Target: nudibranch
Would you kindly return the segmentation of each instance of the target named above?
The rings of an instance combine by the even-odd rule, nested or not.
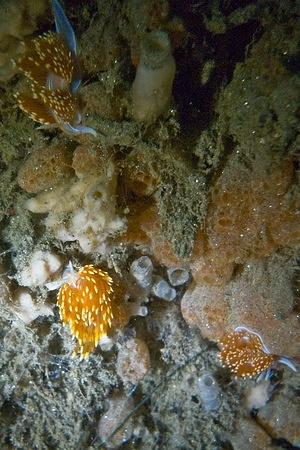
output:
[[[52,0],[52,8],[55,21],[56,33],[62,36],[62,37],[68,46],[71,52],[76,55],[77,53],[77,46],[76,39],[74,31],[63,10],[58,0]]]
[[[257,333],[246,327],[241,326],[236,328],[233,332],[227,335],[219,342],[220,350],[220,358],[223,365],[228,367],[235,376],[244,378],[257,376],[258,375],[264,379],[268,379],[272,368],[275,364],[280,363],[287,365],[291,370],[296,371],[296,368],[292,360],[286,357],[277,355],[271,353],[264,343],[262,337]]]
[[[75,56],[72,55],[65,42],[57,33],[49,32],[31,40],[28,44],[24,55],[19,60],[17,64],[20,71],[33,82],[50,90],[61,89],[68,89],[75,75],[77,69],[77,65],[75,61]]]
[[[28,93],[17,93],[16,97],[19,107],[35,121],[45,126],[58,127],[68,134],[88,134],[97,135],[96,131],[92,128],[82,125],[82,103],[77,92],[81,82],[79,63],[77,55],[77,47],[74,31],[61,6],[57,0],[52,0],[52,7],[55,20],[56,32],[49,32],[31,40],[27,43],[25,52],[17,62],[18,69],[30,80],[31,85]]]
[[[60,4],[57,0],[52,0],[52,8],[55,21],[56,32],[63,40],[66,44],[70,51],[71,56],[72,55],[75,67],[77,70],[74,74],[71,84],[70,88],[72,93],[75,93],[78,89],[81,83],[80,71],[79,66],[78,59],[76,58],[77,52],[77,46],[76,39],[74,31],[63,10]]]
[[[96,132],[92,128],[86,127],[81,124],[80,99],[69,91],[58,89],[54,91],[35,85],[31,85],[31,95],[17,92],[16,97],[19,107],[25,112],[35,121],[49,127],[59,127],[64,131],[73,135],[80,134],[89,133],[96,136]]]
[[[82,358],[87,358],[92,351],[96,348],[100,340],[108,335],[114,326],[118,326],[127,321],[125,310],[122,306],[118,297],[118,292],[114,292],[114,282],[112,277],[105,271],[90,265],[83,266],[77,273],[73,268],[71,262],[63,276],[63,283],[59,290],[57,297],[57,303],[59,310],[61,320],[65,325],[69,325],[72,335],[77,339],[78,345],[74,353],[75,356],[78,351]]]

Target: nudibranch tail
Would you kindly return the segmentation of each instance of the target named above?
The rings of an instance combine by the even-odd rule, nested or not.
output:
[[[55,21],[56,31],[64,40],[69,48],[75,56],[77,53],[77,46],[75,34],[73,29],[68,19],[65,14],[63,9],[58,0],[52,0],[52,8]]]
[[[297,372],[297,370],[296,366],[291,358],[285,357],[286,356],[282,356],[278,358],[278,363],[285,365],[291,369],[292,371]]]
[[[66,123],[61,126],[66,133],[69,134],[73,135],[90,134],[94,136],[95,137],[97,137],[97,133],[93,128],[84,126],[79,124],[80,125],[74,125],[74,126],[68,123]]]
[[[268,348],[265,344],[261,335],[258,333],[252,330],[247,327],[243,326],[239,326],[234,329],[234,331],[237,333],[244,333],[244,334],[246,337],[248,333],[249,336],[256,336],[257,339],[260,343],[262,350],[267,354],[271,354],[270,350]]]

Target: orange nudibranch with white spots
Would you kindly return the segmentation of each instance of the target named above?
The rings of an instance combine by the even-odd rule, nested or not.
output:
[[[225,336],[219,341],[220,353],[220,358],[223,365],[228,367],[232,373],[238,377],[246,378],[261,375],[266,379],[269,377],[271,369],[275,364],[280,363],[288,366],[292,371],[297,371],[292,359],[274,354],[271,353],[264,343],[261,336],[257,333],[245,327],[241,326],[236,328],[233,332]]]
[[[79,63],[77,57],[69,50],[61,37],[54,33],[50,32],[33,39],[27,43],[25,54],[17,61],[17,67],[31,81],[27,92],[18,92],[15,96],[19,106],[31,119],[48,127],[56,127],[60,128],[67,133],[72,135],[87,134],[97,135],[94,129],[82,125],[82,113],[83,105],[80,97],[77,93],[79,78]],[[71,88],[75,85],[75,89]]]
[[[57,89],[54,92],[37,85],[32,85],[29,93],[18,93],[14,96],[17,99],[18,105],[33,120],[47,126],[59,126],[67,132],[67,127],[72,123],[76,123],[81,117],[78,112],[78,99],[68,91]]]
[[[76,38],[72,27],[65,14],[58,0],[52,0],[52,6],[56,27],[56,32],[49,32],[35,38],[27,40],[24,49],[24,53],[15,64],[31,83],[28,92],[15,94],[19,107],[35,121],[47,127],[58,127],[69,135],[91,134],[96,137],[97,133],[94,129],[83,125],[82,120],[83,104],[77,92],[81,84],[80,67],[77,52]]]
[[[24,54],[17,62],[18,69],[29,79],[35,84],[45,87],[50,90],[61,89],[68,89],[74,78],[79,77],[79,69],[78,62],[75,55],[69,50],[64,40],[58,34],[49,32],[28,41],[26,46],[26,50]]]
[[[76,354],[78,350],[82,358],[87,358],[91,352],[95,349],[101,339],[109,334],[113,327],[123,325],[127,322],[127,318],[124,306],[120,303],[122,299],[118,298],[119,292],[114,292],[113,281],[112,277],[106,272],[91,265],[87,265],[83,267],[76,273],[70,263],[63,277],[65,282],[61,287],[57,296],[57,303],[59,308],[60,318],[65,325],[69,325],[72,335],[77,339],[78,345],[74,353]]]

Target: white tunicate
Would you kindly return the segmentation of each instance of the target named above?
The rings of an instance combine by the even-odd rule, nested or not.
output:
[[[175,289],[168,284],[165,280],[161,278],[157,278],[155,282],[152,287],[151,292],[157,297],[166,301],[172,301],[175,299],[176,295],[177,294]]]
[[[144,317],[148,315],[148,308],[145,306],[140,306],[140,307],[137,312],[137,315]]]
[[[186,283],[189,279],[189,275],[188,271],[182,268],[171,268],[167,270],[167,271],[169,282],[170,282],[172,286],[180,286]]]
[[[110,351],[113,347],[114,344],[113,340],[106,336],[102,337],[99,343],[99,345],[102,351],[107,352],[105,351]]]
[[[148,315],[148,307],[142,304],[143,302],[139,300],[138,301],[132,302],[127,303],[127,309],[130,316],[140,316],[144,317]]]
[[[220,389],[216,381],[212,375],[208,372],[204,372],[198,380],[198,387],[201,399],[202,399],[203,405],[206,411],[213,411],[217,410],[220,406],[221,402],[221,394]]]
[[[135,79],[132,86],[132,112],[134,120],[150,123],[155,121],[160,115],[164,113],[169,104],[172,92],[172,88],[176,69],[175,61],[172,55],[172,46],[168,34],[160,30],[156,30],[145,34],[141,39],[141,55],[139,64],[137,68]]]
[[[145,288],[150,287],[152,280],[153,269],[153,265],[151,259],[147,256],[143,256],[133,261],[130,268],[130,272],[132,276],[136,281],[140,287]]]

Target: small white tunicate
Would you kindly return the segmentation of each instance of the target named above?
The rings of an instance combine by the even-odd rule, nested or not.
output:
[[[202,399],[203,405],[206,411],[213,411],[217,410],[220,406],[221,402],[221,394],[220,389],[216,381],[212,375],[208,372],[204,372],[198,380],[198,387],[201,399]]]
[[[144,317],[148,315],[148,308],[145,306],[140,306],[140,307],[137,312],[137,315]]]
[[[189,277],[189,275],[188,271],[182,268],[171,268],[167,270],[167,272],[169,281],[172,286],[180,286],[184,284],[188,281]]]
[[[157,278],[155,282],[152,287],[151,292],[157,297],[166,301],[172,301],[175,299],[176,295],[177,294],[175,289],[170,286],[165,280],[161,278]]]
[[[168,108],[171,97],[174,78],[176,70],[175,61],[172,55],[172,46],[168,34],[160,30],[155,30],[142,36],[141,40],[140,57],[140,61],[138,65],[135,78],[132,87],[132,110],[133,118],[137,121],[148,123],[154,122]]]
[[[130,273],[132,276],[136,281],[140,287],[145,288],[150,287],[152,280],[153,269],[153,265],[151,259],[147,256],[143,256],[133,261],[130,268]]]
[[[105,351],[110,351],[113,347],[114,344],[113,340],[106,336],[102,337],[99,343],[99,345],[102,351],[107,352]]]

